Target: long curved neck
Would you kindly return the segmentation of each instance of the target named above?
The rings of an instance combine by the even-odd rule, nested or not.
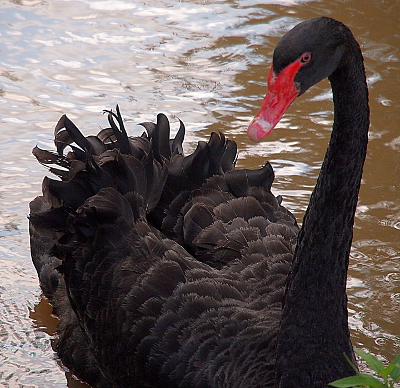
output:
[[[327,383],[355,373],[345,359],[344,352],[353,360],[353,353],[348,326],[346,287],[347,271],[352,238],[352,231],[364,160],[366,155],[369,121],[368,93],[362,55],[356,40],[350,42],[346,57],[348,61],[329,77],[333,91],[334,111],[334,122],[332,135],[316,186],[313,192],[304,219],[288,280],[278,342],[276,368],[276,387],[327,387]]]

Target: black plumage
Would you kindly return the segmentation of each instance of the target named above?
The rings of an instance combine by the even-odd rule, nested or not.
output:
[[[202,141],[192,155],[182,156],[183,123],[178,133],[179,141],[169,139],[169,122],[160,114],[156,124],[145,124],[150,133],[139,139],[130,139],[120,127],[123,122],[120,113],[109,112],[111,128],[117,139],[109,144],[99,141],[102,134],[87,141],[67,118],[63,117],[64,128],[57,126],[57,132],[70,145],[73,138],[76,145],[66,156],[49,154],[36,148],[34,154],[42,164],[58,164],[70,171],[61,175],[61,181],[45,178],[44,195],[32,201],[30,218],[32,255],[45,293],[61,317],[67,313],[69,319],[60,326],[57,351],[64,363],[83,379],[96,386],[159,386],[167,375],[171,386],[191,386],[195,374],[199,386],[207,386],[210,374],[218,374],[226,386],[233,384],[240,362],[227,373],[225,361],[243,351],[231,338],[240,337],[244,347],[248,333],[256,333],[252,347],[261,347],[276,331],[284,284],[295,244],[298,228],[294,216],[281,206],[270,191],[274,175],[269,163],[259,170],[233,170],[236,158],[236,144],[213,132],[208,143]],[[266,368],[264,351],[258,355],[253,348],[255,369]],[[94,364],[101,362],[100,370],[87,368],[81,360],[90,360]],[[243,322],[232,322],[232,316],[243,317]],[[62,306],[58,305],[59,293],[63,293]],[[276,338],[267,345],[272,351]],[[82,163],[79,169],[72,169],[77,162]],[[275,321],[274,331],[267,325]],[[268,254],[268,262],[259,259]],[[46,285],[53,277],[51,289]],[[268,368],[273,371],[271,357]],[[118,147],[124,143],[124,152]],[[66,148],[59,146],[60,153]]]
[[[257,170],[235,170],[237,145],[222,134],[212,133],[208,142],[201,141],[191,155],[183,156],[184,126],[182,122],[176,136],[171,139],[168,119],[159,113],[156,123],[143,123],[147,133],[139,137],[129,138],[119,109],[108,112],[109,127],[94,136],[84,137],[76,126],[64,115],[54,130],[57,153],[34,148],[34,156],[59,179],[44,178],[43,195],[32,201],[30,216],[31,252],[42,288],[60,319],[56,350],[63,363],[79,377],[96,387],[208,387],[326,387],[329,381],[354,373],[343,356],[344,352],[352,357],[347,318],[345,285],[354,216],[366,148],[368,127],[368,99],[361,53],[347,26],[328,18],[315,18],[300,24],[282,39],[275,52],[273,70],[298,61],[298,54],[289,50],[299,39],[308,54],[307,39],[318,60],[318,45],[327,56],[331,52],[335,66],[327,65],[329,71],[318,71],[318,80],[329,76],[334,93],[335,123],[330,144],[300,232],[294,217],[271,192],[274,174],[269,163]],[[309,70],[308,62],[298,72],[294,81],[303,93],[302,83]],[[349,106],[354,106],[359,114],[349,115]]]

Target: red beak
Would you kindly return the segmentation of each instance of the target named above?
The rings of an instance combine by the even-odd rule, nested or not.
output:
[[[252,141],[257,142],[269,134],[279,121],[288,107],[300,93],[294,81],[296,75],[301,66],[301,62],[297,60],[281,70],[278,76],[275,75],[272,64],[268,77],[268,90],[262,104],[261,108],[249,126],[247,131],[249,136]]]

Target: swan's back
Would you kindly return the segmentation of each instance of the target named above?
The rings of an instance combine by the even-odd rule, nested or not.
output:
[[[44,292],[60,317],[57,352],[64,364],[80,378],[97,387],[273,387],[276,340],[281,313],[285,282],[296,241],[298,229],[295,219],[270,192],[274,174],[269,164],[258,170],[235,170],[236,144],[213,132],[208,142],[200,142],[192,155],[183,156],[184,127],[182,123],[176,137],[170,140],[169,123],[165,116],[159,114],[156,124],[144,123],[148,134],[133,138],[127,136],[118,108],[116,113],[109,113],[110,128],[102,130],[97,136],[84,137],[71,121],[64,116],[57,125],[55,135],[56,153],[34,148],[34,154],[60,180],[43,179],[43,195],[31,202],[30,227],[32,256]],[[67,144],[72,150],[64,155]]]

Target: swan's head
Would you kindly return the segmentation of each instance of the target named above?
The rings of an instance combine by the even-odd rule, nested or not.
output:
[[[274,50],[273,61],[268,77],[268,90],[260,109],[248,128],[248,135],[256,143],[269,134],[279,121],[288,107],[295,99],[313,85],[332,74],[341,65],[344,55],[348,34],[352,35],[350,30],[341,23],[333,19],[325,17],[318,17],[300,23],[284,35]]]

